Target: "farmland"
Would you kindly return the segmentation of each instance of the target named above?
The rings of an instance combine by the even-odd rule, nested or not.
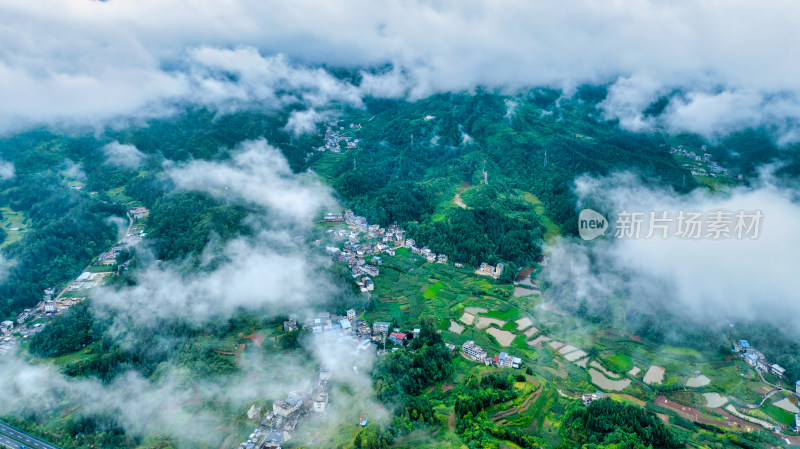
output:
[[[782,397],[777,396],[758,410],[746,409],[745,404],[759,403],[766,386],[743,361],[726,353],[706,353],[682,346],[660,346],[643,342],[638,337],[593,324],[548,306],[540,294],[514,295],[515,285],[500,283],[474,274],[471,269],[427,262],[404,249],[399,249],[395,256],[384,257],[380,275],[375,278],[374,309],[366,313],[369,321],[389,316],[399,328],[414,326],[422,318],[433,318],[444,340],[458,346],[471,339],[491,356],[504,351],[522,359],[526,382],[517,385],[522,393],[520,397],[508,403],[495,406],[488,414],[492,420],[524,431],[555,435],[559,418],[554,414],[583,393],[596,391],[619,392],[614,400],[651,405],[658,394],[664,394],[670,404],[680,404],[698,411],[695,419],[701,418],[725,427],[721,407],[734,405],[737,410],[787,429],[794,415],[781,407],[771,404]],[[493,369],[460,357],[456,357],[457,380]],[[447,438],[440,433],[436,438],[446,447]],[[530,270],[535,282],[539,267]],[[404,443],[410,445],[416,440],[409,437]],[[671,408],[658,408],[670,414]]]

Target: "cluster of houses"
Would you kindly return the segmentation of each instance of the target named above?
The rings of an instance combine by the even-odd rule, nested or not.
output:
[[[429,262],[448,263],[448,256],[444,254],[437,254],[426,247],[418,247],[414,239],[405,237],[406,231],[395,223],[385,228],[381,227],[377,224],[369,224],[366,217],[355,215],[352,210],[345,210],[344,213],[332,212],[324,213],[323,222],[342,222],[347,224],[349,229],[344,228],[327,230],[328,234],[335,240],[345,240],[342,249],[335,246],[325,247],[334,259],[346,263],[350,269],[361,291],[366,292],[370,291],[375,287],[369,277],[379,276],[382,260],[379,254],[396,255],[396,248],[405,247],[413,253],[422,257]],[[368,258],[371,263],[367,263]]]
[[[309,413],[325,413],[328,403],[328,383],[331,378],[331,372],[323,366],[317,373],[314,384],[310,391],[292,391],[284,398],[273,401],[272,410],[264,414],[260,425],[249,435],[248,439],[239,445],[238,449],[279,449],[283,443],[293,438],[298,424],[301,418]],[[256,419],[262,415],[262,411],[254,405],[248,412],[248,419]]]
[[[116,264],[116,259],[123,248],[135,245],[148,234],[137,226],[132,226],[130,232],[125,235],[121,242],[110,249],[102,253],[98,258],[97,265],[112,265]],[[129,210],[128,212],[130,216],[138,220],[148,217],[150,212],[149,209],[140,206]]]
[[[35,320],[49,318],[85,298],[62,298],[54,299],[55,292],[55,288],[49,288],[44,290],[44,294],[41,301],[38,302],[35,307],[25,309],[19,313],[14,321],[8,320],[0,322],[0,355],[5,354],[16,344],[16,340],[12,334],[20,334],[22,341],[43,330],[45,325],[42,323],[35,323],[31,325],[25,324]]]
[[[130,209],[129,212],[128,210],[129,215],[138,220],[148,217],[150,212],[148,208],[141,206]]]
[[[448,261],[448,256],[445,254],[437,254],[425,246],[421,247],[417,247],[414,239],[405,239],[404,246],[409,249],[412,253],[420,256],[424,258],[431,263],[439,263],[446,264]]]
[[[712,160],[712,155],[706,152],[707,150],[707,145],[702,145],[700,149],[702,154],[698,154],[685,148],[682,144],[675,147],[670,147],[670,154],[680,154],[696,162],[706,164],[708,170],[702,169],[692,169],[691,172],[693,176],[716,176],[720,174],[728,175],[728,170]]]
[[[27,322],[44,318],[49,318],[84,300],[86,297],[57,297],[55,288],[44,289],[44,294],[41,301],[34,307],[25,309],[19,314],[14,321],[3,321],[0,328],[0,356],[8,351],[15,342],[11,334],[18,332],[23,340],[44,329],[44,324],[36,323],[31,326],[23,326]],[[116,261],[116,257],[124,247],[132,246],[139,243],[147,234],[136,226],[132,226],[130,230],[119,244],[104,252],[98,258],[96,265],[113,265]],[[93,273],[87,271],[81,273],[77,278],[69,283],[65,290],[72,292],[97,286],[110,273],[104,272]],[[129,215],[137,220],[145,218],[149,215],[150,210],[142,206],[128,210]],[[15,329],[15,321],[18,325]]]
[[[342,135],[342,132],[345,131],[345,127],[339,125],[335,122],[329,122],[326,129],[323,146],[316,148],[317,151],[323,151],[340,152],[343,144],[348,149],[355,149],[359,147],[360,139]],[[361,125],[352,123],[348,126],[350,130],[361,130]]]
[[[516,369],[520,367],[521,363],[521,358],[512,356],[505,352],[501,352],[493,357],[489,356],[486,351],[472,341],[466,341],[461,347],[461,351],[469,358],[476,361],[484,363],[487,366],[494,366],[502,368],[512,368]]]
[[[30,337],[44,329],[44,324],[40,323],[35,323],[31,326],[25,326],[24,323],[37,319],[50,317],[54,314],[63,309],[53,297],[55,290],[51,288],[45,290],[42,300],[33,308],[27,308],[18,314],[15,321],[7,320],[0,322],[0,356],[11,350],[16,343],[13,334],[18,333],[23,340]]]
[[[483,276],[488,276],[497,279],[500,277],[503,271],[504,267],[503,263],[499,263],[495,266],[490,265],[484,262],[482,262],[478,269],[475,272],[475,274]]]
[[[419,337],[420,329],[415,327],[410,334],[401,332],[399,328],[393,328],[391,322],[376,321],[370,326],[368,322],[359,318],[355,309],[349,309],[345,317],[336,314],[327,312],[320,312],[316,316],[307,318],[302,322],[298,322],[296,315],[290,315],[288,320],[283,322],[284,331],[292,331],[301,328],[310,330],[312,334],[326,338],[332,338],[343,344],[356,345],[356,352],[367,351],[376,352],[380,355],[387,353],[386,344],[396,346],[391,350],[396,350],[404,346],[412,338]],[[378,349],[381,344],[383,349]]]
[[[757,370],[763,372],[770,372],[780,377],[784,377],[786,369],[777,364],[771,364],[762,353],[752,346],[751,346],[747,340],[739,340],[734,342],[734,350],[740,357]]]
[[[357,284],[362,292],[367,292],[373,290],[374,286],[369,276],[379,276],[382,260],[379,254],[395,255],[398,248],[402,247],[407,248],[410,252],[423,258],[428,262],[435,263],[448,264],[449,258],[447,254],[437,254],[425,246],[420,247],[414,239],[405,237],[406,231],[396,223],[384,228],[376,224],[369,224],[366,217],[355,215],[352,210],[345,210],[344,213],[334,212],[328,212],[323,215],[323,221],[331,223],[342,222],[347,224],[349,228],[329,229],[328,234],[335,240],[346,240],[341,249],[335,246],[327,246],[326,249],[332,256],[336,260],[344,262],[348,265]],[[503,273],[504,266],[501,262],[494,266],[484,262],[475,271],[476,275],[487,276],[497,280]],[[462,263],[454,263],[454,267],[463,267]],[[367,263],[368,258],[373,263]]]
[[[344,344],[355,344],[357,353],[361,351],[371,351],[381,355],[387,353],[386,344],[394,346],[393,351],[405,346],[411,339],[419,337],[421,329],[415,328],[408,332],[402,332],[400,328],[393,327],[391,322],[383,321],[374,321],[371,326],[367,321],[360,319],[355,309],[349,309],[346,315],[340,316],[334,313],[321,312],[300,322],[295,315],[290,315],[288,319],[283,322],[283,329],[287,332],[303,328],[311,331],[312,335],[335,339]],[[451,353],[455,349],[454,345],[446,344]],[[508,364],[512,364],[510,358]]]
[[[391,322],[375,321],[371,326],[366,321],[359,319],[356,309],[349,309],[345,315],[340,316],[334,313],[321,312],[300,322],[294,314],[282,323],[285,331],[293,331],[302,328],[311,330],[313,334],[319,338],[328,338],[355,348],[356,353],[373,351],[380,355],[388,353],[385,347],[387,343],[393,345],[392,351],[399,350],[413,337],[418,337],[421,329],[414,329],[409,333],[401,332],[399,328],[392,328]],[[260,424],[247,439],[238,446],[239,449],[271,449],[280,448],[282,444],[294,437],[297,425],[302,418],[310,413],[324,414],[328,407],[329,395],[328,383],[331,378],[331,372],[322,366],[317,374],[313,387],[305,391],[294,391],[289,393],[286,398],[274,401],[270,412],[265,413]],[[256,419],[262,416],[262,411],[254,406],[248,412],[249,419]],[[447,348],[454,352],[455,346],[447,343]],[[378,343],[383,343],[383,349],[378,349]],[[366,418],[362,418],[362,426],[366,425]]]
[[[14,328],[14,321],[7,320],[0,322],[0,355],[4,354],[12,349],[16,342],[14,338],[11,334]]]
[[[346,316],[340,316],[334,313],[324,312],[320,312],[316,316],[307,318],[299,324],[296,315],[290,315],[288,320],[284,321],[283,325],[284,331],[288,331],[287,332],[301,328],[310,330],[315,335],[323,335],[349,337],[367,339],[372,336],[371,328],[366,321],[358,319],[355,309],[348,309]]]
[[[792,431],[800,433],[800,414],[795,414],[795,425]],[[795,384],[795,395],[800,396],[800,380],[797,380]]]
[[[20,325],[33,319],[44,317],[48,317],[57,312],[64,309],[64,307],[59,305],[57,301],[53,297],[55,290],[54,288],[49,288],[44,291],[43,299],[34,307],[25,309],[16,317],[16,323]],[[4,326],[0,326],[3,330],[7,327],[10,331],[13,327],[14,322],[10,321],[3,321]]]
[[[82,272],[79,276],[68,285],[66,289],[68,291],[77,291],[86,288],[93,288],[100,284],[104,278],[111,273],[105,272],[98,272],[94,273],[90,272]]]

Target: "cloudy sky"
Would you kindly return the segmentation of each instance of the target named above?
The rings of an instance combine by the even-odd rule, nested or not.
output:
[[[604,105],[608,118],[619,117],[626,126],[637,129],[653,125],[638,113],[659,96],[681,88],[683,95],[673,100],[659,125],[711,135],[761,121],[786,130],[800,114],[800,62],[797,58],[800,35],[795,18],[800,15],[800,4],[788,1],[669,1],[635,0],[554,2],[497,0],[383,1],[351,0],[286,2],[238,0],[218,1],[155,0],[102,2],[87,0],[20,2],[1,0],[0,7],[0,125],[7,130],[40,122],[95,123],[123,116],[146,116],[169,113],[168,104],[187,101],[226,109],[252,102],[271,106],[286,101],[275,92],[287,86],[301,91],[301,100],[314,107],[334,98],[358,106],[363,95],[421,97],[437,91],[460,91],[479,85],[511,89],[544,85],[569,89],[583,83],[613,83],[611,99]],[[395,70],[369,79],[359,88],[346,85],[315,69],[321,65],[367,68],[391,65]]]

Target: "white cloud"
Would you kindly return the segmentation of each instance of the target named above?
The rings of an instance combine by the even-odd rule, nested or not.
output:
[[[6,180],[11,179],[15,176],[15,168],[13,163],[4,160],[0,160],[0,179]]]
[[[668,212],[668,217],[676,218],[679,211],[709,212],[723,210],[735,213],[760,211],[763,215],[757,239],[744,238],[712,239],[651,238],[602,240],[590,243],[572,240],[562,240],[553,248],[552,261],[545,273],[557,290],[566,286],[580,300],[605,300],[614,292],[625,292],[634,303],[654,301],[690,319],[720,322],[724,319],[749,320],[767,320],[797,328],[800,323],[800,304],[797,300],[797,289],[793,280],[793,269],[800,238],[795,226],[800,220],[800,208],[797,191],[772,185],[769,175],[762,175],[762,182],[753,189],[737,188],[729,194],[713,194],[699,189],[682,197],[670,191],[643,185],[632,175],[616,175],[605,178],[581,177],[576,182],[576,191],[582,204],[591,204],[608,212],[609,220],[614,220],[611,214],[623,211]],[[648,233],[646,218],[641,237]],[[676,230],[676,222],[672,222],[671,233]]]
[[[642,131],[648,129],[654,125],[654,120],[643,115],[644,110],[661,95],[665,94],[663,84],[649,76],[641,74],[621,78],[608,88],[608,97],[598,105],[603,111],[606,119],[619,119],[622,127],[635,131]]]
[[[243,142],[227,162],[196,161],[167,167],[166,172],[178,190],[201,191],[228,202],[246,205],[254,209],[251,225],[255,227],[253,235],[234,238],[220,247],[213,240],[206,251],[218,259],[214,269],[184,274],[181,267],[169,264],[152,266],[137,275],[137,286],[118,290],[109,289],[103,291],[94,299],[98,309],[111,311],[126,328],[132,322],[138,326],[150,326],[159,318],[179,318],[194,322],[230,316],[239,309],[277,313],[289,313],[323,301],[332,288],[320,272],[330,261],[307,250],[302,242],[293,239],[309,228],[310,220],[326,207],[335,205],[330,190],[309,174],[293,174],[282,154],[263,140]]]
[[[291,112],[285,128],[286,131],[291,131],[298,134],[314,132],[317,129],[316,124],[324,121],[330,118],[332,115],[325,111],[321,112],[314,109],[309,109],[305,110],[297,110]]]
[[[266,208],[272,221],[290,221],[295,224],[308,223],[310,217],[319,212],[321,208],[334,205],[330,187],[325,186],[314,176],[303,174],[294,174],[281,152],[262,140],[242,142],[230,161],[219,163],[200,160],[167,168],[167,174],[178,189],[203,191],[220,198],[240,200]]]
[[[135,169],[139,167],[145,155],[136,148],[136,146],[128,144],[121,144],[115,141],[105,145],[102,149],[106,159],[106,163],[108,164],[121,166],[126,168]]]
[[[96,308],[111,312],[126,329],[131,323],[143,328],[157,324],[157,319],[183,319],[196,323],[233,315],[238,309],[276,314],[302,310],[313,304],[322,302],[332,290],[321,269],[328,263],[325,259],[308,254],[300,245],[292,242],[293,235],[285,231],[262,231],[253,236],[237,238],[227,243],[220,251],[221,263],[212,270],[204,270],[184,275],[182,267],[172,265],[151,267],[138,274],[136,286],[119,290],[108,289],[99,292],[95,299]]]
[[[794,24],[800,5],[786,0],[770,2],[623,1],[602,5],[586,0],[556,4],[533,1],[390,1],[342,0],[325,3],[237,0],[224,3],[196,3],[185,0],[127,2],[62,2],[48,0],[30,3],[0,2],[0,76],[5,81],[0,88],[0,129],[40,122],[91,123],[125,115],[149,116],[170,113],[169,104],[189,102],[222,108],[262,103],[270,106],[281,102],[282,88],[301,90],[301,101],[314,108],[333,99],[358,106],[363,95],[418,98],[435,92],[467,90],[478,84],[509,89],[545,85],[570,89],[583,83],[618,82],[622,85],[648,77],[654,84],[628,86],[628,95],[640,99],[665,89],[679,89],[707,115],[716,109],[701,100],[725,92],[763,99],[730,104],[746,107],[757,120],[773,120],[769,115],[798,117],[800,60],[786,56],[798,53],[800,31]],[[315,68],[303,68],[300,64],[346,67],[395,67],[383,75],[364,75],[360,90],[338,80]],[[673,127],[693,126],[681,104],[676,102]],[[764,112],[758,105],[785,94],[784,105]],[[732,122],[722,118],[721,127],[751,123],[747,114]],[[635,107],[629,111],[633,127],[642,126]]]

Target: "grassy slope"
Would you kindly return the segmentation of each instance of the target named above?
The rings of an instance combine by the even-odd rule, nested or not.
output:
[[[0,224],[7,232],[7,237],[0,247],[2,248],[7,246],[22,239],[28,231],[28,221],[22,212],[15,211],[6,206],[0,208],[0,211],[3,215],[3,219]],[[12,228],[22,228],[19,230],[13,231],[9,230]]]

